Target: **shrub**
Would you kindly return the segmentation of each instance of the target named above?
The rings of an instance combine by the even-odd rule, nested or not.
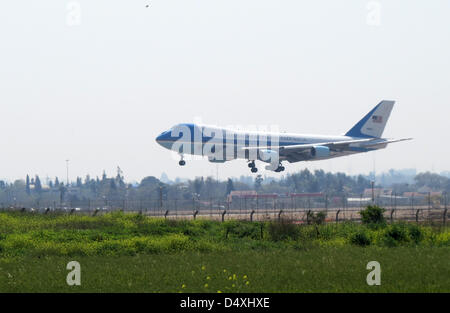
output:
[[[299,236],[299,229],[296,225],[284,220],[280,220],[282,221],[269,223],[268,228],[268,230],[269,238],[273,241],[290,240],[288,239],[296,240]]]
[[[359,212],[362,218],[362,223],[365,224],[374,224],[378,225],[387,223],[386,222],[383,214],[385,211],[385,209],[375,205],[368,205],[367,208]]]
[[[317,212],[315,215],[314,212],[308,211],[307,216],[308,214],[308,224],[320,225],[324,224],[326,216],[326,213],[324,212]]]
[[[408,242],[409,240],[407,231],[405,225],[401,224],[394,224],[389,227],[385,233],[385,244],[389,246],[396,246],[401,243]]]
[[[371,240],[370,238],[365,231],[361,230],[351,235],[350,240],[351,243],[357,245],[362,246],[366,246],[371,244]]]
[[[239,238],[246,238],[258,239],[260,236],[260,230],[259,223],[248,222],[244,221],[228,221],[224,223],[227,238],[229,234],[230,235],[233,235]]]
[[[412,241],[416,243],[418,243],[423,240],[423,234],[420,228],[416,225],[410,225],[409,228],[409,236]]]

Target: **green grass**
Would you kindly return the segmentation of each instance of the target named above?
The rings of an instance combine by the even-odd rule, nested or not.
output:
[[[56,257],[12,259],[0,259],[0,292],[206,292],[383,292],[450,292],[449,247],[429,247],[423,248],[405,247],[389,248],[371,247],[367,248],[355,247],[317,248],[305,251],[296,250],[261,252],[253,251],[217,253],[199,253],[193,252],[170,254],[109,257],[80,257],[74,258],[81,264],[81,286],[69,287],[66,283],[66,265],[72,258]],[[381,265],[381,286],[366,285],[367,262],[377,260]]]
[[[287,223],[258,223],[230,221],[224,223],[204,220],[180,221],[148,218],[135,214],[114,213],[94,217],[88,216],[57,214],[44,215],[25,213],[0,213],[0,292],[250,292],[450,292],[450,273],[448,262],[450,255],[450,233],[448,227],[399,223],[391,225],[364,225],[353,223],[299,226]],[[82,286],[70,287],[66,285],[66,264],[73,259],[81,263]],[[374,260],[380,262],[382,271],[381,286],[370,286],[366,285],[367,263]]]

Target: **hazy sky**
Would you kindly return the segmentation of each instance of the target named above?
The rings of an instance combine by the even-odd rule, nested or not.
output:
[[[0,178],[9,180],[30,175],[65,177],[65,160],[70,158],[70,176],[101,175],[103,170],[113,176],[117,165],[122,168],[127,180],[139,180],[148,175],[160,176],[163,171],[171,178],[216,175],[216,165],[205,160],[189,162],[181,169],[168,151],[156,144],[154,137],[179,122],[190,122],[197,118],[208,124],[226,125],[277,125],[283,131],[300,133],[341,134],[349,129],[382,99],[397,100],[384,137],[415,137],[414,141],[392,144],[385,150],[327,161],[287,164],[287,173],[305,168],[343,171],[352,174],[370,172],[375,167],[377,171],[414,167],[420,170],[449,171],[450,95],[450,0],[398,0],[362,1],[310,0],[136,0],[132,1],[92,0],[67,1],[53,0],[0,2],[0,129],[1,133]],[[220,178],[251,174],[243,159],[218,166]]]

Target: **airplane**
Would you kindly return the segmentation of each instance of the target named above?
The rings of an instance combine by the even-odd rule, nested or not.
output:
[[[274,132],[248,131],[189,123],[178,124],[156,137],[156,142],[164,148],[177,152],[180,156],[179,166],[183,166],[187,163],[184,159],[185,154],[207,156],[209,161],[215,163],[222,163],[236,159],[246,159],[253,174],[258,171],[255,162],[258,160],[269,164],[264,169],[282,173],[285,169],[282,163],[286,161],[292,163],[303,161],[315,161],[328,159],[360,153],[373,151],[386,148],[388,144],[412,139],[413,138],[395,139],[389,139],[381,137],[394,105],[395,101],[383,100],[347,132],[343,135],[335,136],[312,135]]]

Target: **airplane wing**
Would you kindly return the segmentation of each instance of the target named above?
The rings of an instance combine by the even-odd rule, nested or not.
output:
[[[399,142],[413,140],[413,138],[406,138],[402,139],[396,139],[398,140],[392,139],[379,142],[370,143],[366,145],[363,146],[365,147],[372,147],[377,145],[386,144],[394,143]]]
[[[373,148],[379,146],[385,146],[390,143],[393,143],[402,141],[411,140],[412,138],[401,139],[397,140],[388,140],[377,138],[368,138],[366,139],[359,139],[342,141],[317,143],[307,144],[289,145],[274,147],[244,147],[241,149],[250,150],[278,150],[279,156],[282,157],[290,162],[295,162],[302,161],[307,159],[306,155],[310,153],[311,149],[319,146],[323,146],[327,147],[332,151],[338,153],[348,150],[350,145],[355,144],[363,144],[358,147],[365,148]]]
[[[368,142],[375,140],[379,138],[369,138],[367,139],[360,139],[344,141],[330,142],[317,143],[307,144],[289,145],[274,147],[275,146],[269,147],[242,147],[242,149],[247,150],[257,150],[272,149],[279,150],[281,155],[282,151],[302,152],[318,146],[324,146],[328,147],[332,150],[340,150],[347,147],[352,144]]]
[[[369,142],[375,140],[374,138],[370,138],[368,139],[361,139],[345,141],[333,142],[318,143],[310,144],[290,145],[286,146],[280,146],[279,149],[285,151],[295,151],[299,152],[303,150],[307,150],[317,146],[324,146],[328,147],[332,150],[340,150],[345,148],[352,144]]]

